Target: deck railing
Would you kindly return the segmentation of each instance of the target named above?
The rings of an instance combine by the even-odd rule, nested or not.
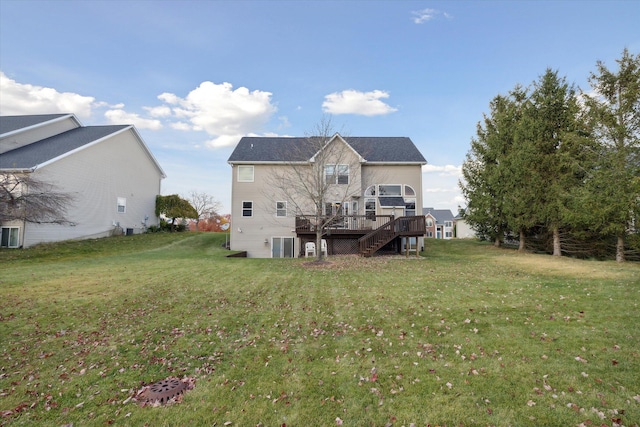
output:
[[[393,220],[393,215],[341,215],[343,216],[320,217],[318,222],[322,224],[329,222],[324,228],[327,233],[333,233],[364,232],[374,230],[387,223]],[[296,233],[308,233],[315,232],[316,228],[316,217],[311,216],[296,216]]]

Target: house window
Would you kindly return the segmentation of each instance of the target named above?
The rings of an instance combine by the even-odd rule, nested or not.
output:
[[[242,216],[245,217],[252,217],[253,215],[253,202],[251,201],[243,201],[242,204]]]
[[[445,234],[445,238],[451,238],[453,237],[453,233],[450,231],[446,231]]]
[[[405,201],[405,216],[415,216],[416,214],[416,199],[404,199]]]
[[[126,198],[120,197],[118,197],[117,200],[117,212],[120,213],[125,213],[126,211]]]
[[[280,201],[276,202],[276,216],[279,217],[286,217],[287,215],[287,202],[285,201]]]
[[[349,165],[339,164],[335,165],[325,165],[325,179],[328,184],[349,184]]]
[[[427,237],[432,238],[433,236],[433,232],[431,231],[427,231]]]
[[[367,219],[375,219],[376,211],[376,199],[374,198],[369,198],[365,199],[365,215]]]
[[[2,227],[0,234],[0,247],[11,248],[15,248],[19,247],[19,227]]]
[[[272,258],[294,258],[294,237],[273,237],[272,239],[271,252]]]
[[[377,186],[373,185],[367,188],[364,193],[365,196],[375,196],[376,194],[376,187]]]
[[[433,220],[431,218],[427,218],[426,221],[426,226],[431,227],[433,226]]]
[[[254,166],[252,165],[239,165],[237,171],[237,176],[238,182],[254,182]]]
[[[400,196],[402,195],[401,191],[402,189],[401,185],[379,185],[379,196]]]
[[[453,226],[453,225],[452,221],[445,221],[444,226],[445,224],[445,228],[452,228]]]
[[[405,185],[404,188],[404,195],[407,196],[415,196],[415,191],[411,186],[407,185]]]

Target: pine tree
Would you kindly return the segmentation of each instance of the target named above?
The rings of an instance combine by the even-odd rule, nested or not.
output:
[[[598,165],[589,178],[587,184],[590,205],[594,212],[590,225],[605,235],[616,235],[616,260],[620,262],[624,261],[625,237],[631,232],[639,233],[634,222],[640,214],[640,54],[633,56],[626,48],[619,59],[617,72],[611,71],[601,61],[597,61],[597,72],[590,75],[589,81],[594,93],[585,100],[591,118],[598,144]]]

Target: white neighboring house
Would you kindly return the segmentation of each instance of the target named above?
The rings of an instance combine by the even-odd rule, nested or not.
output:
[[[69,225],[26,223],[18,220],[1,225],[1,247],[28,247],[38,243],[66,240],[103,237],[120,232],[128,234],[140,233],[149,226],[158,224],[158,219],[155,215],[155,199],[161,189],[161,182],[165,174],[133,125],[82,126],[74,114],[49,114],[45,115],[0,116],[0,174],[32,174],[33,178],[52,184],[61,192],[69,194],[73,199],[66,215]]]
[[[455,238],[469,239],[477,237],[475,230],[469,225],[463,217],[459,214],[454,218],[455,228]]]
[[[329,191],[322,202],[325,216],[339,215],[323,236],[328,248],[328,254],[359,254],[367,256],[384,251],[401,252],[405,249],[415,250],[423,247],[424,221],[421,210],[422,202],[422,166],[427,162],[410,138],[403,137],[344,137],[335,133],[325,145],[342,144],[347,148],[343,164],[325,163],[325,179],[335,180],[335,192]],[[271,186],[274,175],[291,168],[294,163],[310,168],[320,153],[307,137],[243,137],[227,161],[232,167],[232,195],[230,249],[236,251],[246,251],[248,257],[270,258],[305,256],[305,243],[315,242],[315,230],[304,214],[309,212],[295,212],[294,205],[305,205],[303,200],[292,201],[275,195],[278,189]],[[394,224],[393,232],[375,247],[364,245],[363,240],[379,227]]]

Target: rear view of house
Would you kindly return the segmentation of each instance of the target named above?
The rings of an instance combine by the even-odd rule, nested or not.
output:
[[[232,168],[232,203],[231,250],[246,251],[248,257],[292,257],[305,256],[307,243],[315,243],[316,232],[320,219],[313,213],[320,211],[330,222],[322,234],[323,244],[317,250],[327,249],[328,254],[357,254],[369,256],[380,251],[401,251],[408,248],[415,249],[421,247],[425,228],[422,213],[422,166],[427,162],[412,141],[404,137],[346,137],[337,134],[326,137],[319,146],[314,140],[319,137],[243,137],[228,160]],[[323,192],[317,193],[315,188],[321,188]]]
[[[161,180],[166,176],[134,127],[130,125],[82,126],[74,114],[51,114],[47,115],[0,116],[0,174],[6,176],[28,176],[38,181],[47,183],[69,196],[71,200],[67,208],[64,224],[36,223],[15,219],[0,224],[2,233],[1,247],[26,247],[43,242],[102,237],[117,233],[132,234],[142,232],[147,226],[159,224],[155,213],[155,198],[160,192]],[[18,191],[30,191],[27,187]]]

